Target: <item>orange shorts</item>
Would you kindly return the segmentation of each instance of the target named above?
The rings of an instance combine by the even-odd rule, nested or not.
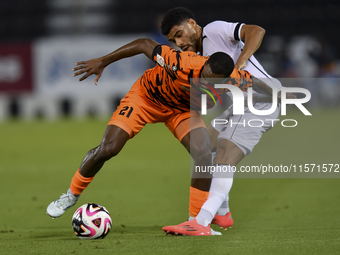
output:
[[[164,105],[159,106],[148,100],[141,89],[140,90],[139,79],[133,87],[121,101],[119,105],[109,121],[108,125],[115,125],[121,128],[129,134],[131,138],[138,134],[141,129],[148,123],[154,123],[163,122],[179,141],[191,130],[200,127],[207,127],[199,113],[195,111],[180,112]]]

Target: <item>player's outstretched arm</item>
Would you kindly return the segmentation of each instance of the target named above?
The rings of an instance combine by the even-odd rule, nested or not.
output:
[[[95,74],[96,76],[94,82],[97,86],[98,81],[102,74],[106,66],[121,59],[131,57],[143,53],[149,58],[152,59],[152,54],[154,49],[158,44],[158,43],[150,39],[141,38],[123,46],[109,54],[102,57],[93,59],[86,61],[77,62],[76,67],[72,70],[76,73],[73,74],[74,77],[80,75],[85,74],[78,81],[83,81],[91,75]]]
[[[260,46],[262,42],[262,40],[265,34],[265,30],[262,28],[256,25],[243,25],[241,28],[241,39],[244,40],[245,45],[236,63],[235,64],[235,68],[239,70],[241,70],[246,66],[246,62],[257,50]]]

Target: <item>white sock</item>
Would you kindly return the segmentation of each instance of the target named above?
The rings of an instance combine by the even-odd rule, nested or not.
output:
[[[206,227],[209,225],[214,217],[214,215],[213,215],[207,210],[202,207],[199,213],[196,218],[198,224],[200,224]]]
[[[221,216],[223,216],[230,212],[229,203],[229,192],[228,195],[227,195],[225,200],[223,202],[220,208],[218,209],[217,214]],[[231,189],[233,182],[233,181],[229,184],[231,185],[230,188]],[[227,166],[226,164],[225,166]]]
[[[220,208],[218,209],[217,214],[221,216],[223,216],[227,214],[230,210],[229,205],[229,194],[223,202]]]
[[[209,225],[220,207],[227,197],[231,188],[233,181],[233,173],[220,171],[222,172],[214,172],[213,178],[212,180],[208,198],[206,202],[203,205],[199,213],[196,218],[198,223],[205,226]],[[219,169],[227,169],[230,165],[218,165],[222,167]]]
[[[73,199],[77,201],[80,196],[80,195],[77,196],[72,193],[70,189],[70,187],[67,191],[67,194],[71,195]]]

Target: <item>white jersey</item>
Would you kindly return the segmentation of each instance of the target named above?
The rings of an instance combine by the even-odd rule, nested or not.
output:
[[[241,36],[240,35],[241,29],[244,24],[240,23],[233,23],[222,21],[215,21],[210,23],[203,28],[202,37],[203,56],[209,56],[216,52],[224,52],[231,56],[235,64],[236,63],[243,49],[244,44],[241,40]],[[253,76],[261,79],[263,78],[272,82],[267,82],[271,87],[273,83],[279,89],[283,86],[276,79],[272,77],[266,72],[262,66],[253,55],[247,60],[244,70],[248,71]]]
[[[250,154],[255,146],[259,141],[263,134],[273,126],[278,118],[279,114],[279,107],[270,115],[260,116],[253,114],[245,106],[245,113],[242,115],[232,115],[232,106],[214,119],[226,119],[228,120],[227,124],[219,125],[214,125],[214,120],[210,123],[219,133],[218,140],[223,139],[229,140],[239,147],[243,151],[244,155]],[[203,28],[202,36],[203,56],[209,56],[216,52],[224,52],[231,56],[235,64],[236,63],[243,49],[244,44],[241,40],[240,32],[242,27],[245,24],[237,23],[233,23],[221,21],[216,21],[209,24]],[[273,87],[277,87],[280,91],[282,86],[279,81],[268,74],[254,56],[251,56],[247,61],[244,69],[252,75],[262,80],[270,86]],[[255,102],[254,108],[262,110],[271,108],[271,103]],[[255,119],[262,121],[263,125],[260,127],[251,127],[245,123]],[[232,95],[230,91],[226,94],[231,97]],[[276,120],[271,124],[270,119]],[[253,95],[258,93],[253,90]],[[236,125],[231,123],[240,123]],[[246,124],[243,127],[242,123]],[[245,94],[245,99],[247,98]]]

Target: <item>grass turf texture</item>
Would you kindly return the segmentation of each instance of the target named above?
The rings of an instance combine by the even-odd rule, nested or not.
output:
[[[185,150],[171,134],[163,124],[149,125],[137,136],[131,140],[117,157],[108,162],[80,198],[78,203],[60,218],[53,220],[45,214],[47,205],[69,187],[70,180],[86,152],[99,143],[106,126],[106,121],[92,120],[82,121],[65,120],[51,123],[45,122],[9,122],[0,124],[0,194],[3,207],[0,211],[0,254],[269,254],[338,254],[340,250],[340,196],[339,189],[340,179],[240,179],[236,178],[230,196],[230,202],[235,224],[233,228],[223,232],[223,236],[201,237],[178,237],[166,236],[161,226],[181,223],[187,219],[189,180],[189,157]],[[313,117],[306,117],[296,111],[284,118],[296,118],[300,124],[295,128],[284,128],[278,125],[261,139],[261,143],[255,148],[254,152],[242,161],[242,165],[256,165],[268,163],[275,165],[309,163],[339,163],[338,146],[339,109],[338,110],[312,111]],[[71,225],[71,218],[76,208],[87,202],[94,202],[105,206],[111,214],[113,222],[112,230],[105,239],[85,241],[79,239],[74,235]]]

